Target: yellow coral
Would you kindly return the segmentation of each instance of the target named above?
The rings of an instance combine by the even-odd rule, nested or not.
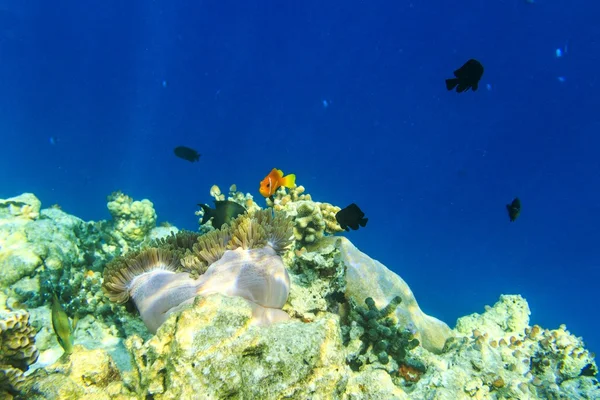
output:
[[[340,226],[336,220],[335,216],[341,209],[341,208],[328,203],[317,203],[320,209],[325,225],[325,233],[333,234],[345,231]]]
[[[298,201],[296,207],[297,215],[295,219],[294,234],[297,244],[301,246],[314,244],[322,237],[326,226],[321,213],[320,209],[317,204],[310,201]]]

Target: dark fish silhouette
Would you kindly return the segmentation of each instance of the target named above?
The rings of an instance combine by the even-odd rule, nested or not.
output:
[[[204,213],[201,224],[206,224],[212,217],[212,226],[217,229],[221,228],[223,224],[228,223],[240,215],[246,212],[245,208],[235,202],[226,200],[222,201],[214,200],[215,208],[213,209],[205,204],[197,204],[203,209]]]
[[[192,162],[198,161],[200,157],[200,154],[195,150],[191,148],[184,146],[179,146],[174,149],[174,154],[178,157],[186,160]]]
[[[481,63],[474,59],[470,59],[460,68],[454,71],[454,76],[457,78],[446,79],[446,86],[449,91],[453,90],[456,86],[456,91],[460,93],[471,89],[475,92],[478,88],[478,84],[483,74],[484,69]]]
[[[365,215],[356,204],[353,203],[336,213],[335,217],[338,223],[343,230],[349,231],[348,227],[354,230],[356,230],[360,227],[358,226],[365,227],[369,218],[364,218]]]
[[[512,204],[507,204],[506,207],[511,222],[513,222],[519,217],[521,209],[521,203],[518,197],[517,197],[510,203]]]

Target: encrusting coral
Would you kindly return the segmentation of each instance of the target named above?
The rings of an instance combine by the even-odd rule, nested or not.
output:
[[[289,276],[280,256],[291,244],[291,221],[284,216],[272,215],[272,210],[260,210],[251,215],[245,214],[233,221],[231,228],[225,225],[220,229],[198,237],[190,253],[185,256],[183,264],[171,251],[149,248],[130,258],[113,261],[105,270],[103,289],[110,299],[117,302],[123,302],[132,298],[149,330],[155,332],[170,314],[191,303],[196,296],[217,293],[243,297],[252,304],[256,323],[267,323],[287,318],[287,314],[281,311],[289,293]],[[200,277],[191,276],[190,272]],[[181,272],[185,268],[189,271]]]

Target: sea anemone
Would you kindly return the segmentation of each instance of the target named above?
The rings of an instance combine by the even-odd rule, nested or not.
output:
[[[221,258],[225,252],[230,233],[226,225],[225,225],[220,229],[214,230],[198,237],[196,242],[193,246],[193,255],[198,261],[198,265],[186,265],[188,268],[193,267],[192,272],[204,273],[207,267]]]
[[[155,248],[149,248],[138,253],[132,253],[125,257],[118,258],[108,263],[104,271],[103,291],[110,300],[117,303],[125,303],[130,297],[130,291],[136,278],[145,273],[157,270],[170,271],[175,271],[177,267],[177,260],[171,252]]]
[[[134,255],[111,262],[105,269],[103,289],[109,299],[120,304],[132,298],[147,328],[153,333],[174,312],[191,303],[196,295],[208,295],[214,293],[242,297],[249,301],[253,311],[253,322],[262,325],[290,318],[281,309],[286,302],[289,294],[290,279],[280,254],[292,244],[292,221],[279,212],[273,215],[271,210],[262,210],[251,216],[243,215],[234,220],[230,229],[228,225],[198,237],[190,251],[189,238],[179,241],[173,236],[159,244],[173,250],[150,248]],[[184,255],[174,250],[186,248]],[[189,272],[180,272],[183,268]]]
[[[103,291],[111,301],[122,303],[131,298],[134,302],[147,328],[154,333],[167,318],[174,309],[191,300],[196,296],[196,282],[186,273],[177,273],[178,260],[168,251],[153,248],[149,248],[130,258],[123,259],[117,262],[108,264],[104,274]]]
[[[283,213],[277,211],[274,215],[271,209],[256,211],[252,216],[245,215],[235,220],[231,229],[231,239],[228,245],[228,249],[235,249],[240,247],[246,249],[260,248],[267,245],[273,248],[277,254],[282,254],[292,244],[293,236],[293,227],[292,220]]]

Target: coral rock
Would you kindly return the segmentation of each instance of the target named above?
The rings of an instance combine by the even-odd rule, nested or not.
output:
[[[346,296],[355,300],[358,304],[362,304],[366,298],[370,297],[374,299],[377,308],[385,307],[396,296],[400,296],[402,300],[395,314],[399,324],[415,331],[415,336],[427,350],[440,353],[447,338],[451,336],[451,329],[443,322],[422,312],[418,305],[414,296],[408,285],[396,274],[376,260],[361,252],[347,238],[341,237],[339,238],[327,238],[327,241],[340,241],[338,246],[343,260],[346,265]]]

